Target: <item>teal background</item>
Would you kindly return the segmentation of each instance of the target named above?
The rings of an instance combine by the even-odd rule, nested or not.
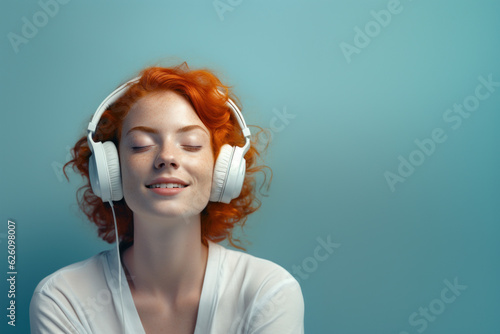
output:
[[[348,61],[339,46],[343,42],[354,45],[355,29],[374,20],[369,11],[386,9],[389,1],[234,1],[220,19],[211,1],[71,1],[67,3],[16,53],[7,36],[11,32],[21,35],[24,16],[30,20],[42,9],[37,1],[1,1],[0,6],[1,63],[0,71],[2,114],[0,129],[2,143],[0,256],[4,278],[7,271],[7,218],[17,221],[17,327],[6,326],[7,286],[5,278],[0,285],[1,333],[28,333],[28,305],[35,286],[44,277],[62,267],[112,247],[96,238],[93,227],[77,209],[75,195],[81,179],[71,172],[69,184],[57,169],[67,160],[68,149],[85,133],[86,124],[102,99],[120,83],[137,74],[143,67],[156,64],[177,64],[185,59],[192,68],[207,67],[216,71],[240,99],[247,122],[271,129],[273,139],[265,159],[274,171],[273,183],[260,211],[251,216],[247,224],[248,253],[274,261],[293,273],[294,266],[307,267],[309,277],[300,279],[306,306],[305,333],[500,333],[500,272],[499,268],[500,168],[500,86],[454,130],[443,118],[445,111],[475,93],[479,75],[500,83],[500,1],[449,1],[401,0],[402,11]],[[397,173],[400,155],[406,159],[418,148],[414,141],[430,137],[435,128],[441,128],[448,137],[392,192],[383,173]],[[438,301],[446,281],[456,280],[467,288],[442,310]],[[329,238],[339,245],[323,262],[313,259],[319,240]],[[410,324],[409,315],[431,305],[436,312],[431,319]],[[277,112],[292,114],[286,123],[275,118]]]

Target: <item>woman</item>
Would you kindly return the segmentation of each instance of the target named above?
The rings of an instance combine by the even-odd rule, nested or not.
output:
[[[73,150],[73,159],[67,165],[77,169],[88,181],[79,200],[80,207],[98,228],[99,236],[110,243],[120,239],[120,251],[105,251],[87,260],[63,268],[42,280],[35,290],[30,307],[31,333],[272,333],[303,333],[304,303],[299,283],[280,265],[241,252],[227,249],[217,243],[225,239],[236,248],[244,249],[233,243],[232,229],[237,225],[243,226],[248,215],[261,206],[255,195],[255,173],[265,168],[255,165],[259,152],[249,140],[250,134],[237,107],[228,96],[228,89],[208,70],[190,70],[185,63],[173,68],[151,67],[143,71],[140,78],[127,83],[113,93],[98,110],[89,126],[89,134],[78,141]],[[101,170],[101,152],[107,160],[105,171]]]

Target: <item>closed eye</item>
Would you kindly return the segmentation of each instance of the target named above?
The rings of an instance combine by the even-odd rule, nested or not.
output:
[[[134,146],[130,148],[135,152],[141,152],[146,150],[151,147],[150,145],[148,146]]]
[[[185,145],[182,145],[183,148],[188,151],[195,152],[201,150],[202,146]]]

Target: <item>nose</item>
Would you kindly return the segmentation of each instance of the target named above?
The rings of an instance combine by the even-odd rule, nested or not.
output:
[[[157,169],[161,169],[171,167],[175,169],[179,167],[179,163],[175,153],[175,150],[171,144],[167,148],[167,144],[161,148],[161,149],[156,157],[154,164],[155,168]]]

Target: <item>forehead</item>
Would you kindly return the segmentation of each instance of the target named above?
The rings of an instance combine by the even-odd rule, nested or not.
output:
[[[173,129],[182,127],[188,125],[199,125],[208,132],[208,130],[196,113],[190,102],[186,98],[175,92],[171,91],[162,91],[149,94],[141,98],[133,104],[124,120],[122,130],[126,131],[135,126],[147,126],[156,128]]]

